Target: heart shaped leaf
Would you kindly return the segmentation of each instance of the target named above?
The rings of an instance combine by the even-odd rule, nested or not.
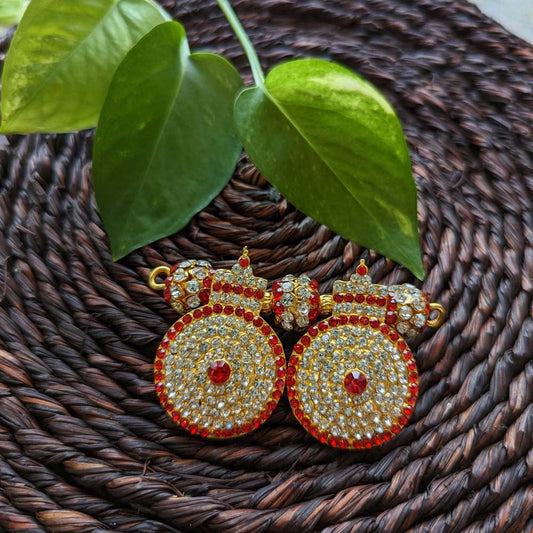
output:
[[[5,28],[17,23],[20,19],[29,0],[2,0],[0,7],[0,29]]]
[[[2,122],[1,131],[5,133],[60,132],[72,131],[95,126],[109,83],[116,68],[127,52],[143,35],[156,25],[170,19],[152,0],[77,0],[68,2],[55,0],[33,0],[28,6],[14,36],[7,55],[2,77]]]
[[[342,66],[317,59],[305,59],[285,63],[274,68],[268,75],[264,85],[243,90],[235,104],[235,118],[242,142],[251,159],[270,182],[299,209],[348,239],[375,250],[405,265],[422,280],[424,273],[420,253],[417,225],[416,189],[412,173],[408,149],[400,123],[391,105],[373,85]]]
[[[94,184],[98,206],[110,239],[114,258],[120,258],[136,248],[179,230],[220,192],[231,176],[242,149],[233,121],[233,105],[236,95],[242,88],[242,80],[233,66],[221,56],[208,53],[190,53],[183,27],[174,21],[156,27],[129,52],[113,77],[96,132],[93,157]]]

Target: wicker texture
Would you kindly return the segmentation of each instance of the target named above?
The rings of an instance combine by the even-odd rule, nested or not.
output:
[[[156,345],[176,315],[145,283],[149,268],[188,257],[207,258],[224,267],[248,244],[257,274],[273,279],[287,273],[309,273],[320,280],[322,291],[353,271],[358,257],[366,257],[375,281],[398,282],[413,281],[408,271],[341,238],[295,210],[263,180],[244,158],[228,187],[180,233],[113,263],[92,194],[90,167],[91,133],[0,138],[0,512],[0,529],[7,531],[227,531],[241,533],[275,531],[380,532],[513,532],[533,530],[533,275],[532,49],[485,18],[465,1],[425,0],[240,0],[233,2],[267,68],[292,57],[319,56],[342,62],[374,82],[398,109],[410,145],[419,194],[419,220],[427,277],[422,287],[450,311],[441,329],[425,331],[414,345],[421,376],[421,395],[410,424],[398,437],[378,450],[342,453],[310,439],[292,417],[285,397],[267,425],[247,438],[227,443],[205,442],[177,430],[157,402],[152,383],[152,363]],[[221,50],[247,73],[244,55],[213,1],[166,2],[166,6],[184,22],[193,45]],[[285,334],[286,348],[295,339]],[[6,51],[9,34],[0,44]]]

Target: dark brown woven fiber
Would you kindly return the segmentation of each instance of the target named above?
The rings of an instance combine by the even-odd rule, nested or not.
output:
[[[348,277],[360,256],[366,257],[376,281],[399,282],[414,281],[410,274],[390,261],[346,241],[294,209],[261,178],[244,158],[226,190],[181,232],[113,263],[94,199],[91,182],[91,132],[66,135],[0,137],[0,530],[12,532],[79,531],[178,532],[182,531],[375,533],[506,532],[533,531],[533,161],[532,121],[533,49],[484,17],[464,0],[237,0],[233,3],[267,68],[292,57],[323,56],[347,65],[375,83],[396,106],[408,136],[419,195],[419,225],[427,275],[423,288],[450,313],[438,330],[428,330],[413,344],[421,374],[421,396],[409,425],[394,441],[371,451],[345,452],[325,447],[307,435],[292,416],[285,397],[266,426],[245,439],[222,443],[204,441],[181,432],[159,406],[151,382],[155,346],[175,316],[160,296],[145,285],[150,268],[190,257],[211,259],[217,266],[228,265],[247,244],[258,274],[273,279],[287,273],[309,273],[321,280],[321,290],[330,290],[334,279]],[[166,7],[185,24],[193,46],[221,50],[248,76],[244,54],[213,0],[166,2]],[[9,34],[0,43],[5,53]],[[285,335],[286,348],[295,339]]]

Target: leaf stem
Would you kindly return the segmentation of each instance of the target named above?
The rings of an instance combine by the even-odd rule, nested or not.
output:
[[[264,74],[256,51],[250,39],[228,0],[216,0],[218,5],[222,11],[240,42],[245,52],[251,67],[253,77],[256,85],[261,87],[264,86]]]

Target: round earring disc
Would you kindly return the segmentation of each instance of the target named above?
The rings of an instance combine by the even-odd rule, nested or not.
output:
[[[210,438],[222,439],[243,435],[257,428],[269,418],[283,392],[285,384],[285,360],[281,343],[273,330],[261,317],[238,307],[215,305],[203,307],[185,315],[170,328],[160,344],[155,361],[154,376],[156,390],[162,404],[170,416],[182,427],[194,435]]]
[[[307,431],[322,442],[345,449],[370,448],[388,440],[406,425],[415,405],[418,389],[418,375],[415,361],[404,340],[392,329],[375,318],[342,315],[333,317],[310,328],[295,346],[287,370],[287,391],[294,414]]]

